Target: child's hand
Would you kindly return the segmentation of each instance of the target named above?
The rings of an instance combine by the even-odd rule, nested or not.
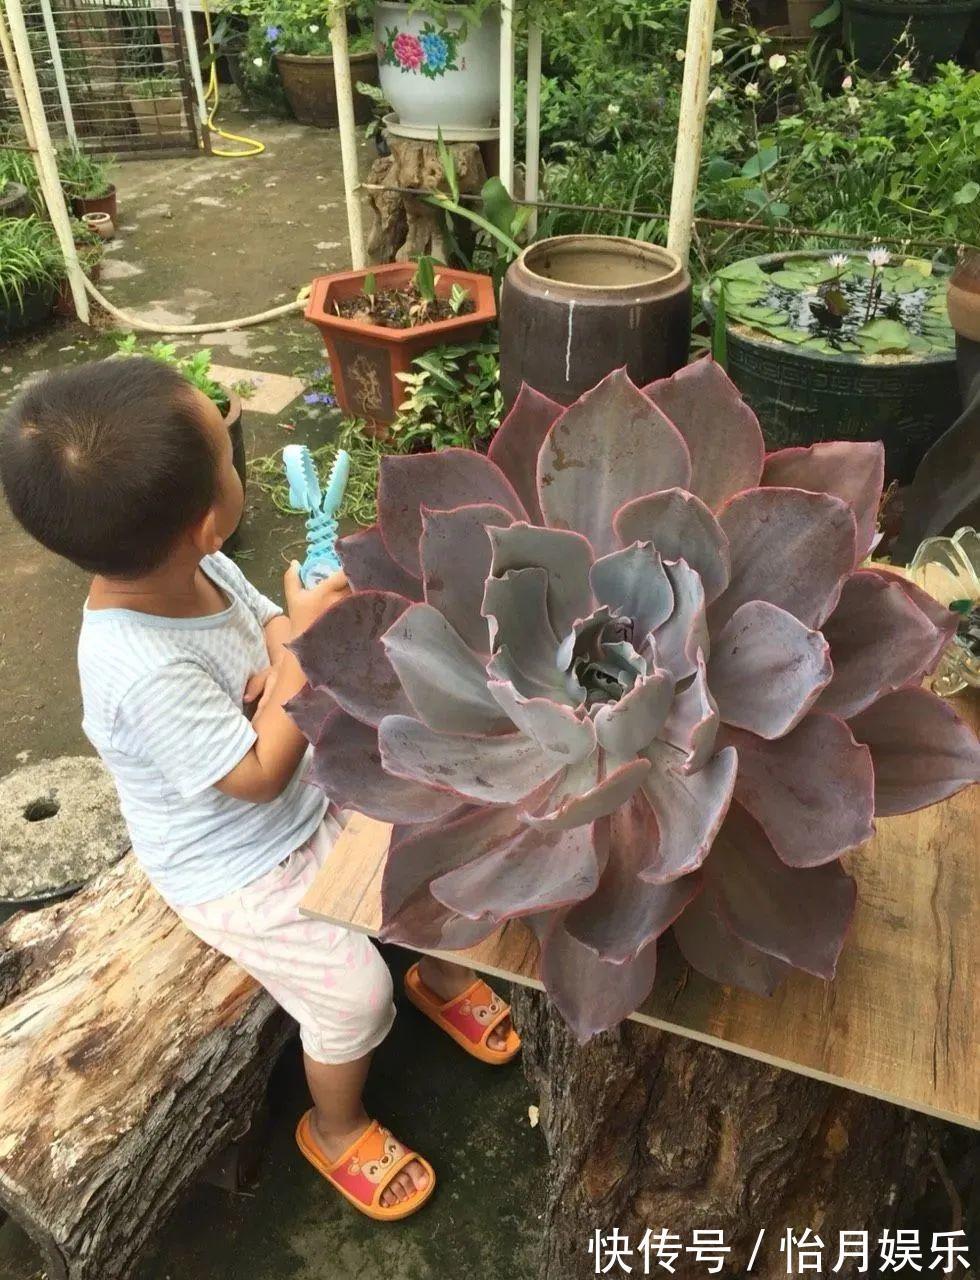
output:
[[[303,588],[299,575],[299,562],[293,561],[286,573],[284,579],[284,593],[287,613],[293,625],[294,634],[298,634],[308,628],[328,609],[350,592],[345,574],[341,569],[311,589]]]

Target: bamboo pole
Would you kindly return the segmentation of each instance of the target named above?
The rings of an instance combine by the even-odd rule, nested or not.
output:
[[[178,0],[183,26],[187,57],[195,92],[202,136],[207,135],[206,127],[208,112],[193,18],[189,0]],[[212,43],[210,48],[211,56],[216,56]]]
[[[36,148],[34,158],[43,197],[63,254],[70,288],[78,319],[85,324],[90,323],[90,312],[84,277],[79,261],[58,172],[54,149],[45,115],[22,7],[21,0],[6,0],[8,20],[28,111],[33,128]]]
[[[707,101],[711,48],[718,0],[691,0],[689,16],[668,232],[667,247],[679,256],[683,265],[688,265]]]
[[[36,142],[33,127],[14,50],[9,31],[4,15],[4,8],[0,4],[0,45],[7,68],[13,93],[21,119],[27,146],[32,152],[35,148]]]
[[[515,68],[515,41],[513,0],[500,0],[500,33],[499,114],[500,120],[499,149],[500,153],[499,172],[500,179],[509,193],[513,194],[515,139],[514,86]]]
[[[49,46],[58,95],[67,135],[72,147],[77,146],[77,135],[60,46],[58,35],[51,7],[50,0],[40,0],[41,11]]]
[[[354,115],[353,96],[348,46],[346,4],[341,0],[334,0],[330,9],[330,31],[336,92],[351,258],[353,269],[363,269],[367,264],[362,209],[358,192],[359,183],[356,128]]]
[[[525,200],[532,204],[537,201],[540,188],[540,120],[542,53],[542,34],[540,25],[530,20],[528,28],[525,165]],[[532,212],[528,222],[528,231],[531,238],[537,233],[538,213],[536,207]]]

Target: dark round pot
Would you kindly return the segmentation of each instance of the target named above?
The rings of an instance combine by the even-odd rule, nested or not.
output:
[[[47,281],[28,287],[25,291],[21,302],[14,298],[8,304],[0,300],[0,339],[11,339],[38,328],[46,322],[51,315],[57,291],[57,285]]]
[[[337,100],[332,57],[325,55],[276,54],[276,62],[286,97],[293,114],[300,123],[323,128],[336,128],[338,124]],[[372,100],[356,91],[357,81],[377,85],[379,81],[377,56],[374,51],[350,56],[351,76],[354,87],[354,111],[356,124],[367,124],[372,116]]]
[[[882,440],[886,454],[886,480],[909,484],[924,453],[961,413],[954,350],[947,354],[870,356],[808,352],[732,320],[727,325],[727,372],[758,416],[768,449],[807,445],[826,440]],[[756,257],[763,270],[774,270],[792,258],[814,258],[814,252],[802,251]],[[715,320],[714,302],[706,288],[702,301],[709,322]]]
[[[691,282],[679,259],[666,249],[621,237],[574,235],[543,240],[527,248],[509,268],[502,287],[500,321],[501,386],[506,406],[513,404],[523,382],[561,404],[570,404],[613,370],[624,366],[638,387],[671,374],[687,363],[691,321]]]
[[[80,218],[89,213],[104,213],[108,214],[114,225],[118,225],[117,212],[117,194],[115,186],[111,185],[108,192],[104,195],[97,197],[77,196],[72,198],[71,202],[72,210],[76,217]]]
[[[963,44],[973,13],[980,9],[980,0],[843,0],[845,43],[862,66],[868,69],[877,69],[893,59],[895,43],[907,26],[914,46],[912,57],[920,71],[928,71],[934,64],[953,59]]]
[[[27,188],[17,182],[7,182],[0,191],[0,218],[21,218],[30,216],[33,211],[31,199]]]

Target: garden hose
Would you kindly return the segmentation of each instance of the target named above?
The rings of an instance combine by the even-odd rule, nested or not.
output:
[[[186,336],[241,329],[297,313],[304,308],[309,288],[304,288],[295,300],[260,313],[236,319],[209,323],[197,323],[189,325],[176,325],[147,321],[117,308],[103,295],[86,275],[84,279],[86,291],[104,310],[131,329],[149,333]]]
[[[223,130],[214,123],[220,100],[219,87],[216,66],[216,53],[214,48],[208,0],[201,0],[211,58],[208,84],[205,94],[205,105],[210,104],[205,127],[212,133],[226,140],[243,144],[246,149],[234,151],[220,149],[212,147],[211,154],[226,158],[250,158],[263,153],[266,149],[265,143]]]

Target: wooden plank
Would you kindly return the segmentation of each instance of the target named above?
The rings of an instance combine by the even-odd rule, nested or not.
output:
[[[671,940],[662,942],[660,972],[652,995],[635,1019],[973,1128],[980,1128],[980,985],[977,959],[980,954],[980,786],[947,801],[914,814],[879,820],[875,839],[844,861],[859,883],[858,905],[853,926],[832,984],[797,972],[769,1000],[711,983],[685,966]],[[356,814],[342,834],[303,904],[308,913],[377,937],[381,922],[381,877],[391,827]],[[433,952],[495,976],[539,987],[536,942],[524,926],[514,921],[468,952]],[[956,698],[961,715],[980,725],[976,699]]]

